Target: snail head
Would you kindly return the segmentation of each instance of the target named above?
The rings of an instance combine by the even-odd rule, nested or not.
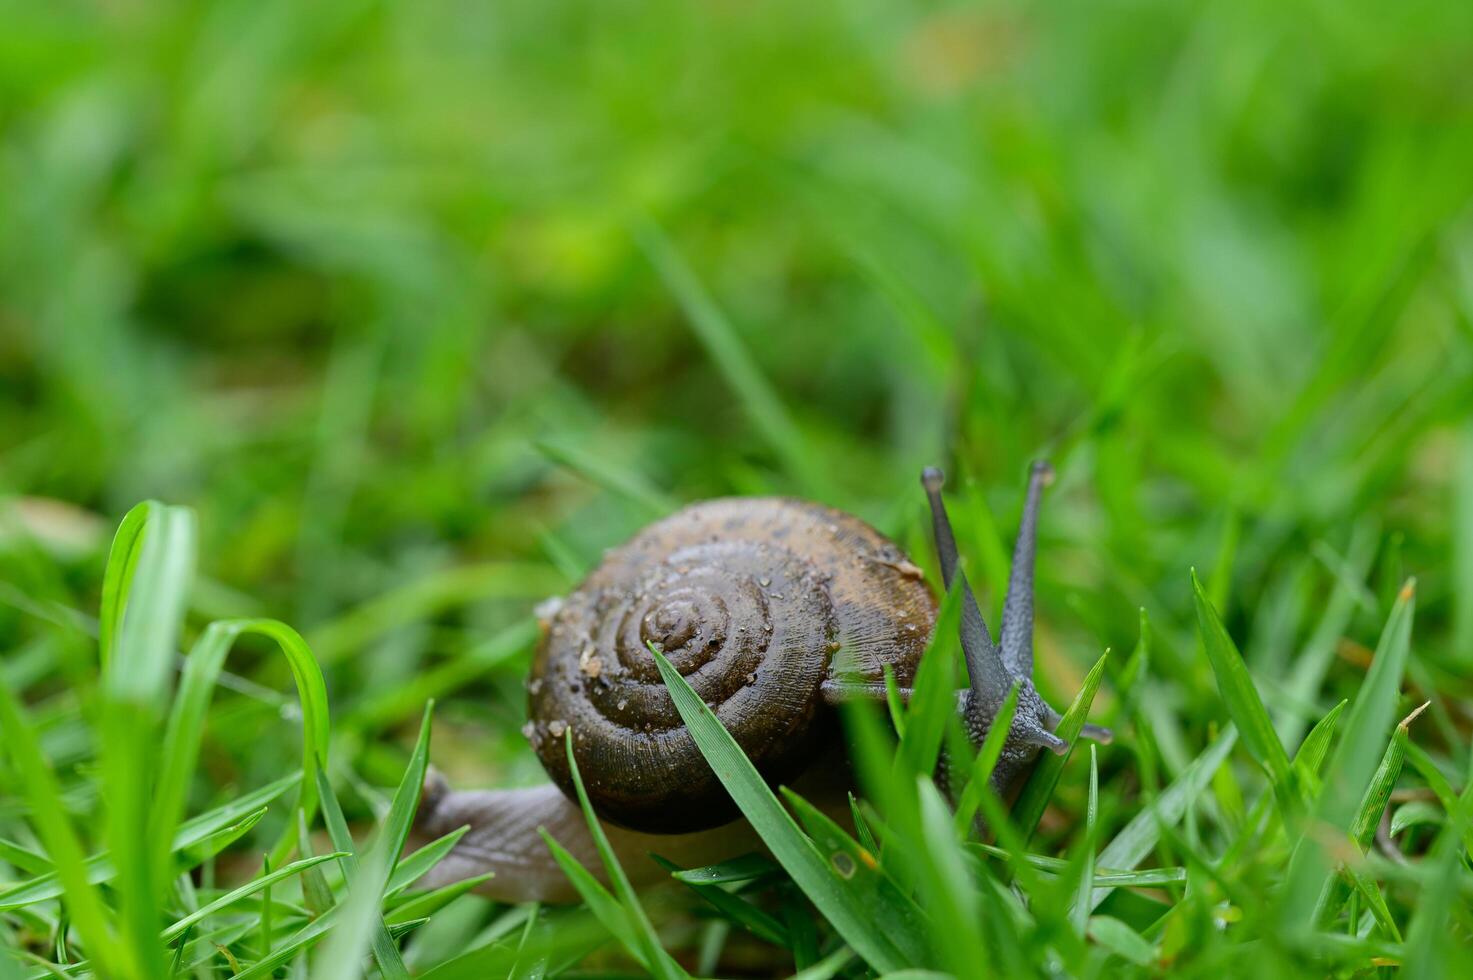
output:
[[[958,549],[941,492],[945,477],[941,470],[930,466],[922,472],[922,483],[929,501],[937,550],[946,588],[960,588],[962,605],[960,635],[969,684],[960,701],[964,723],[973,742],[981,743],[1015,682],[1019,688],[1016,710],[1002,752],[1005,760],[1022,761],[1032,757],[1040,747],[1063,755],[1069,745],[1053,731],[1062,716],[1041,698],[1033,683],[1033,586],[1039,505],[1043,488],[1052,483],[1055,473],[1046,461],[1037,461],[1031,467],[1022,519],[1016,543],[1000,629],[1000,643],[994,642],[964,573],[959,567]],[[1081,734],[1103,743],[1111,740],[1110,730],[1087,724]]]

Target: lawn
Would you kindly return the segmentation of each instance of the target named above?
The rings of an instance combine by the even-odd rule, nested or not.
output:
[[[1445,0],[1298,2],[556,2],[371,4],[362,0],[0,3],[0,979],[59,977],[875,976],[1468,976],[1473,954],[1473,5]],[[949,603],[909,704],[842,712],[858,795],[840,822],[753,777],[673,672],[670,695],[771,853],[635,890],[596,861],[570,872],[583,904],[499,904],[457,887],[415,887],[453,839],[401,852],[429,762],[459,788],[535,786],[548,778],[523,734],[538,603],[569,592],[609,550],[682,505],[727,494],[801,496],[856,514],[894,539],[944,596],[919,472],[940,464],[965,565],[987,624],[997,629],[1029,463],[1047,457],[1059,475],[1043,501],[1037,574],[1036,678],[1073,750],[1042,759],[1012,801],[985,789],[996,744],[977,751],[948,720],[963,668]],[[1073,739],[1086,718],[1115,732],[1107,746]]]

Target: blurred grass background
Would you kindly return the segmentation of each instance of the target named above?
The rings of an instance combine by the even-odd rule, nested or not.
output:
[[[1187,566],[1200,568],[1283,728],[1296,732],[1353,688],[1402,576],[1420,579],[1413,683],[1437,695],[1440,732],[1462,758],[1473,650],[1473,6],[1436,0],[1370,2],[844,3],[276,2],[39,4],[0,0],[0,648],[0,665],[36,705],[53,762],[86,771],[91,750],[74,692],[94,656],[82,639],[45,621],[95,611],[106,536],[124,510],[146,496],[194,506],[201,517],[199,617],[260,613],[293,622],[327,661],[337,736],[368,784],[396,782],[426,694],[441,695],[433,755],[461,783],[537,782],[541,772],[520,738],[528,611],[669,505],[723,493],[797,493],[853,510],[902,538],[927,566],[916,473],[928,461],[952,467],[965,542],[995,607],[1028,459],[1052,453],[1063,477],[1045,507],[1040,607],[1045,689],[1065,704],[1101,648],[1130,649],[1141,606],[1159,629],[1154,703],[1165,768],[1182,766],[1225,714],[1196,646]],[[212,712],[199,798],[269,781],[295,764],[284,667],[245,656]],[[1294,681],[1326,594],[1344,580],[1357,585],[1326,687]],[[1102,778],[1136,779],[1130,751],[1102,753]]]

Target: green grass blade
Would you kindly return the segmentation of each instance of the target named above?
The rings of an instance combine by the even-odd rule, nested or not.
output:
[[[796,793],[784,787],[781,791],[791,810],[822,856],[827,855],[830,869],[846,882],[846,888],[864,904],[871,919],[892,941],[902,953],[913,961],[920,961],[924,956],[924,946],[918,941],[927,926],[925,915],[911,896],[902,891],[887,874],[875,854],[846,833],[836,821]]]
[[[697,746],[759,836],[801,889],[838,932],[874,969],[887,972],[909,965],[889,937],[877,934],[856,897],[846,889],[810,840],[805,837],[715,715],[661,653],[651,648],[651,653],[680,714]]]
[[[1409,725],[1428,706],[1424,703],[1399,723],[1363,795],[1349,828],[1350,835],[1363,852],[1369,847],[1403,768],[1409,736]]]
[[[175,834],[172,846],[177,859],[184,855],[197,852],[203,843],[239,824],[262,807],[295,786],[300,776],[294,773],[184,823]],[[51,873],[0,893],[0,911],[19,908],[58,897],[64,893],[65,887],[58,873]],[[109,850],[82,861],[85,879],[94,885],[111,881],[117,872]]]
[[[144,501],[131,508],[121,521],[113,539],[104,572],[98,627],[99,654],[104,668],[112,659],[121,627],[125,602],[139,558],[143,533],[151,513],[163,505],[153,501]]]
[[[1097,864],[1102,868],[1131,870],[1156,847],[1162,826],[1171,826],[1181,819],[1188,806],[1209,785],[1213,775],[1227,757],[1236,741],[1237,735],[1235,729],[1229,728],[1223,731],[1149,807],[1136,815],[1097,856]],[[1095,888],[1091,903],[1097,909],[1112,889],[1104,886]]]
[[[1414,611],[1414,585],[1410,580],[1401,592],[1384,629],[1370,669],[1353,702],[1345,724],[1345,733],[1331,758],[1315,812],[1315,822],[1348,834],[1356,809],[1374,773],[1390,731],[1400,685],[1410,647],[1411,628]],[[1313,913],[1318,904],[1330,866],[1318,831],[1302,835],[1295,847],[1286,875],[1286,883],[1280,898],[1281,921],[1290,929],[1311,929]]]
[[[660,491],[643,475],[626,464],[617,463],[558,441],[536,440],[533,445],[541,454],[553,462],[564,466],[593,483],[645,509],[651,518],[657,518],[673,512],[678,506],[677,502]]]
[[[783,948],[790,948],[792,941],[785,926],[775,917],[718,885],[699,883],[679,876],[679,866],[656,855],[654,860],[671,872],[673,877],[687,885],[693,892],[719,912],[724,919],[741,927],[759,938]]]
[[[171,942],[199,922],[262,890],[324,862],[342,857],[342,851],[306,858],[252,880],[227,893],[179,920],[164,930],[160,937],[166,942]]]
[[[645,950],[646,963],[655,976],[672,980],[686,977],[685,973],[665,951],[612,848],[589,800],[573,751],[574,733],[570,727],[565,733],[565,745],[568,762],[579,801],[592,837],[603,861],[607,875],[635,931],[636,940]]]
[[[415,894],[402,904],[396,906],[391,914],[385,920],[391,929],[415,921],[426,920],[452,902],[490,880],[494,876],[488,873],[465,879],[428,891]]]
[[[407,889],[440,861],[469,830],[469,827],[461,827],[427,844],[406,856],[396,864],[385,890],[386,896],[393,896]]]
[[[557,863],[592,913],[640,965],[653,973],[649,961],[650,947],[640,936],[626,910],[607,889],[542,827],[539,832]]]
[[[37,741],[36,731],[0,672],[0,731],[4,731],[3,746],[19,776],[31,810],[34,829],[56,871],[47,877],[55,886],[47,898],[65,894],[65,907],[91,955],[107,971],[124,976],[125,965],[115,950],[115,939],[103,905],[91,882],[88,868],[70,820],[62,803],[56,778]],[[0,894],[0,909],[18,907],[29,903],[16,898],[28,888],[34,891],[38,883],[34,882]]]
[[[922,776],[916,778],[920,810],[921,849],[927,857],[927,873],[921,876],[923,897],[930,920],[937,956],[960,976],[979,964],[989,962],[987,944],[981,930],[976,928],[984,908],[983,896],[966,873],[966,865],[948,808],[939,791],[929,779]]]
[[[219,621],[210,625],[190,651],[165,732],[160,773],[152,822],[155,829],[172,825],[183,808],[186,789],[196,763],[206,711],[227,656],[240,635],[253,634],[273,640],[286,659],[296,685],[302,713],[303,779],[299,805],[311,820],[317,806],[317,767],[328,751],[330,728],[326,687],[318,663],[303,638],[292,628],[273,619]],[[296,842],[295,824],[291,824],[271,852],[272,863],[282,862]]]
[[[978,809],[985,794],[991,791],[990,782],[1015,714],[1020,687],[1019,682],[1014,682],[997,713],[975,757],[970,778],[959,800],[954,819],[959,835],[964,837],[971,833]]]
[[[815,454],[734,328],[664,232],[651,221],[643,221],[637,225],[635,237],[686,315],[688,323],[745,408],[752,421],[792,475],[799,480],[808,495],[820,499],[834,499],[820,458]]]
[[[0,839],[0,860],[11,865],[17,869],[32,875],[50,874],[54,869],[50,861],[43,855],[9,840]]]
[[[1191,580],[1200,633],[1222,697],[1248,751],[1267,771],[1286,820],[1298,812],[1299,804],[1290,760],[1277,734],[1240,653],[1222,623],[1193,570]]]
[[[1105,916],[1091,916],[1087,930],[1089,938],[1112,953],[1139,967],[1150,968],[1156,960],[1155,947],[1126,923],[1118,919]]]
[[[416,745],[381,827],[360,865],[355,859],[353,845],[339,807],[321,767],[318,771],[324,816],[336,847],[344,853],[340,861],[350,891],[343,905],[343,922],[333,933],[321,955],[319,967],[327,978],[348,977],[356,969],[365,947],[370,946],[384,976],[408,978],[407,969],[384,920],[381,907],[390,876],[403,849],[418,802],[427,768],[433,701],[425,708]]]
[[[1449,938],[1448,920],[1457,900],[1458,876],[1464,864],[1462,847],[1452,824],[1443,829],[1427,861],[1432,869],[1432,877],[1419,896],[1408,930],[1403,976],[1409,980],[1432,980],[1455,974],[1449,972]]]
[[[1083,862],[1077,893],[1072,911],[1075,926],[1082,935],[1087,931],[1091,898],[1095,881],[1095,849],[1094,838],[1098,813],[1098,766],[1096,745],[1090,744],[1090,773],[1089,790],[1086,808],[1086,829]]]
[[[1185,883],[1187,879],[1185,867],[1170,867],[1129,870],[1112,869],[1096,865],[1093,872],[1094,881],[1100,886],[1109,885],[1113,887],[1155,887]],[[1034,853],[1025,853],[1022,858],[1033,868],[1054,875],[1061,875],[1070,872],[1070,862],[1066,859]],[[990,857],[1009,861],[1015,856],[1005,848],[982,843],[970,842],[965,846],[980,857]]]
[[[1296,752],[1293,763],[1300,785],[1308,792],[1311,787],[1317,788],[1319,784],[1318,775],[1341,716],[1349,701],[1344,698],[1313,727]]]
[[[192,582],[195,553],[195,527],[192,511],[153,503],[146,508],[141,529],[126,521],[111,557],[122,566],[103,576],[109,608],[104,611],[109,649],[103,653],[100,764],[101,781],[106,798],[108,835],[117,869],[116,892],[121,915],[119,949],[131,974],[151,978],[165,971],[162,948],[157,941],[158,917],[167,879],[173,824],[154,823],[157,732],[172,684],[174,656]]]
[[[1013,820],[1025,844],[1037,827],[1080,732],[1087,719],[1089,711],[1102,680],[1108,654],[1099,658],[1088,673],[1080,690],[1056,727],[1055,734],[1069,744],[1070,750],[1061,756],[1042,751],[1032,773],[1012,808]]]

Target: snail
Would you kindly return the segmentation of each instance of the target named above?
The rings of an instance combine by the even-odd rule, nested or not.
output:
[[[920,569],[892,542],[859,518],[823,505],[789,498],[723,498],[694,504],[654,523],[611,552],[572,594],[543,611],[541,641],[528,682],[529,720],[524,731],[553,782],[535,788],[451,792],[442,776],[430,772],[416,819],[415,840],[427,841],[462,827],[470,828],[424,882],[429,888],[493,871],[479,891],[500,901],[571,901],[577,898],[537,832],[541,827],[590,869],[601,865],[575,795],[564,735],[571,729],[574,754],[590,800],[631,880],[648,882],[666,874],[647,857],[652,851],[686,866],[709,864],[761,847],[680,720],[647,646],[658,648],[710,706],[769,783],[791,785],[817,801],[843,801],[847,780],[834,705],[853,698],[884,698],[887,666],[904,698],[932,633],[937,605]],[[941,494],[943,473],[931,467],[922,473],[943,580],[962,591],[961,641],[969,684],[956,699],[968,735],[979,745],[1015,680],[1020,685],[1016,710],[993,779],[1002,792],[1044,748],[1063,753],[1068,745],[1051,730],[1061,718],[1032,685],[1033,572],[1040,496],[1053,471],[1042,461],[1031,467],[998,643],[994,643],[958,562],[957,546]],[[1109,731],[1086,725],[1085,735],[1107,742]]]

